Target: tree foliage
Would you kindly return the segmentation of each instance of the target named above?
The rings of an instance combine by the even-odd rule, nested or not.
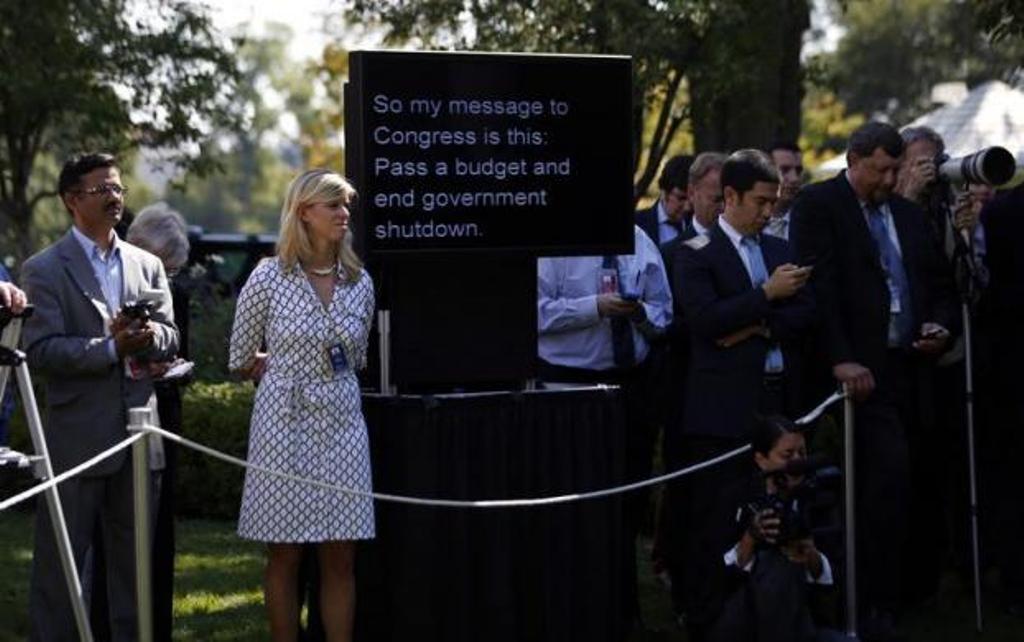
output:
[[[298,118],[307,108],[313,90],[307,70],[288,59],[287,48],[294,34],[288,26],[278,23],[268,23],[262,35],[245,38],[237,49],[236,62],[240,80],[235,96],[235,105],[245,116],[244,120],[215,129],[211,134],[218,144],[206,151],[222,170],[216,173],[185,176],[185,181],[167,194],[167,201],[186,216],[190,223],[199,225],[208,231],[265,232],[276,228],[285,187],[302,161],[297,143],[281,131],[282,117],[287,113]],[[239,31],[245,31],[249,25],[240,25]]]
[[[380,24],[386,28],[386,44],[409,44],[430,48],[450,48],[492,51],[527,51],[561,53],[608,53],[633,55],[634,62],[634,165],[638,171],[637,195],[645,191],[688,112],[677,98],[684,89],[686,73],[713,19],[714,0],[665,0],[658,2],[638,2],[634,0],[520,0],[512,3],[499,0],[425,0],[416,3],[394,2],[387,0],[351,0],[349,14],[356,22]],[[645,152],[643,156],[645,111],[656,110]]]
[[[931,107],[930,92],[935,84],[947,81],[963,81],[970,85],[995,78],[1009,78],[1024,62],[1024,40],[1011,37],[995,44],[989,36],[991,16],[985,10],[995,11],[998,6],[1019,17],[1017,22],[999,23],[1004,30],[1020,29],[1020,10],[1014,14],[1011,5],[1020,5],[1019,1],[974,3],[955,0],[856,0],[843,3],[836,13],[837,20],[847,30],[835,53],[826,55],[820,63],[832,68],[826,86],[837,94],[850,111],[888,119],[899,124],[908,122]]]
[[[804,32],[810,27],[810,8],[807,0],[733,0],[716,5],[714,19],[692,65],[690,76],[694,138],[697,149],[730,150],[745,147],[767,148],[776,139],[797,140],[801,129],[801,101],[803,94],[803,73],[800,58]]]
[[[1010,39],[1024,40],[1024,0],[974,0],[978,23],[986,32],[992,42],[996,43]]]
[[[217,35],[203,6],[181,0],[97,0],[91,3],[68,0],[0,3],[0,220],[16,242],[16,252],[22,259],[32,247],[31,226],[34,211],[41,200],[54,195],[53,186],[33,183],[33,170],[43,154],[59,160],[72,151],[97,148],[117,152],[144,146],[175,150],[173,161],[200,171],[211,169],[211,158],[203,153],[210,141],[210,131],[240,118],[229,100],[238,77],[229,44]]]
[[[677,149],[683,123],[691,124],[697,150],[766,144],[773,136],[798,134],[800,97],[799,50],[809,11],[805,0],[663,0],[657,3],[631,0],[524,0],[519,2],[430,0],[412,5],[381,0],[354,0],[350,14],[361,20],[375,20],[387,26],[389,42],[460,48],[567,53],[611,53],[632,55],[634,62],[633,129],[637,196],[647,192],[668,149]],[[763,34],[766,26],[772,27],[770,37]]]

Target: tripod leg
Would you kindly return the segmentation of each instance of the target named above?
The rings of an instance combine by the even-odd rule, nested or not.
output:
[[[53,487],[44,493],[54,530],[54,535],[68,588],[70,599],[81,642],[92,642],[93,638],[79,578],[73,555],[64,515],[57,488]],[[42,477],[44,481],[54,477],[36,400],[26,362],[22,361],[17,367],[18,383],[30,433],[36,454],[42,457]]]

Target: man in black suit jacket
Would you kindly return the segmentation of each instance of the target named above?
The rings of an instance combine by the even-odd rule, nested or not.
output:
[[[693,212],[686,215],[684,231],[673,239],[659,245],[670,286],[674,288],[675,270],[674,263],[682,244],[695,237],[707,235],[714,227],[722,206],[721,170],[727,156],[717,152],[703,152],[697,156],[689,167],[687,198]],[[673,426],[679,424],[682,418],[685,377],[689,361],[689,333],[684,320],[685,314],[680,299],[675,298],[673,302],[673,321],[667,333],[669,348],[667,387],[664,394],[668,425]],[[672,429],[666,429],[666,460],[669,465],[677,464],[680,460],[672,458],[678,450],[676,436]]]
[[[1021,532],[1024,528],[1024,485],[1020,480],[1020,467],[1024,457],[1024,399],[1019,390],[1019,372],[1024,359],[1024,339],[1020,331],[1020,320],[1024,311],[1024,254],[1019,246],[1024,234],[1024,183],[1009,191],[1001,193],[985,206],[981,214],[987,248],[985,260],[990,276],[989,287],[983,295],[981,311],[991,330],[991,361],[993,372],[991,376],[994,420],[985,447],[990,490],[993,524],[999,525],[992,534],[994,558],[1000,569],[1000,578],[1008,611],[1024,615],[1024,557],[1020,545]]]
[[[896,129],[884,123],[867,123],[852,134],[847,151],[848,171],[830,180],[803,188],[793,206],[791,239],[802,264],[815,264],[813,285],[821,317],[820,353],[838,384],[844,384],[858,402],[856,425],[859,592],[866,617],[862,631],[865,639],[893,639],[892,614],[899,605],[901,586],[901,558],[908,541],[908,450],[905,429],[918,422],[933,357],[944,350],[958,319],[951,277],[927,229],[922,211],[894,193],[904,143]]]
[[[720,171],[726,209],[706,235],[697,236],[678,246],[674,259],[673,297],[680,302],[689,325],[691,353],[682,425],[687,459],[696,462],[746,444],[756,414],[796,414],[801,408],[793,383],[798,382],[799,353],[789,348],[813,325],[814,302],[804,287],[811,270],[793,264],[787,242],[761,234],[779,194],[779,175],[770,158],[758,150],[741,150],[729,156]],[[718,490],[741,475],[745,460],[735,458],[691,477],[688,501],[689,527],[699,531],[699,524],[713,509]],[[687,609],[694,635],[699,638],[706,614]],[[692,566],[709,552],[699,550],[691,537],[686,555]],[[684,593],[695,596],[703,579],[690,574]]]
[[[665,338],[665,351],[661,354],[659,383],[654,395],[664,430],[662,449],[665,464],[670,469],[678,469],[685,460],[682,437],[678,428],[682,421],[686,375],[689,361],[689,333],[683,320],[683,312],[679,300],[673,300],[673,320]],[[689,209],[685,214],[681,234],[659,245],[670,286],[674,277],[672,264],[678,248],[684,242],[700,234],[705,234],[713,226],[721,210],[721,193],[720,172],[726,156],[717,152],[702,152],[688,164],[686,196]],[[681,481],[668,484],[666,499],[661,506],[653,555],[656,567],[663,560],[672,579],[674,604],[677,611],[683,611],[683,600],[679,588],[683,583],[680,579],[686,570],[683,556],[679,548],[687,527],[684,517],[678,514],[677,507],[686,506],[685,485]]]
[[[690,210],[687,191],[689,179],[689,170],[694,158],[689,155],[677,155],[667,161],[659,178],[660,198],[650,207],[636,212],[636,224],[659,246],[672,240],[687,228],[686,220]]]

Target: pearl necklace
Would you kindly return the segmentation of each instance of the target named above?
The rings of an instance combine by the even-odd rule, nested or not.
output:
[[[304,268],[307,272],[316,276],[327,276],[332,275],[336,273],[337,267],[335,266],[331,266],[326,268],[312,268],[308,267]]]

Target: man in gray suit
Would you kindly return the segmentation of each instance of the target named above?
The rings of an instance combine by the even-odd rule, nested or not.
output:
[[[74,223],[63,238],[26,261],[22,270],[24,287],[36,310],[22,330],[30,367],[45,380],[46,417],[44,428],[55,473],[66,470],[127,438],[127,408],[148,405],[153,394],[152,381],[130,366],[169,359],[176,353],[178,341],[167,278],[158,258],[119,239],[112,229],[121,218],[125,191],[114,157],[104,154],[87,154],[70,158],[61,171],[57,190]],[[138,639],[135,592],[131,461],[124,450],[60,485],[60,493],[76,563],[81,573],[98,524],[105,552],[111,637],[115,640]],[[75,639],[75,626],[47,509],[38,509],[30,597],[31,639],[43,641]],[[153,304],[149,320],[124,313],[127,305],[146,300]]]

